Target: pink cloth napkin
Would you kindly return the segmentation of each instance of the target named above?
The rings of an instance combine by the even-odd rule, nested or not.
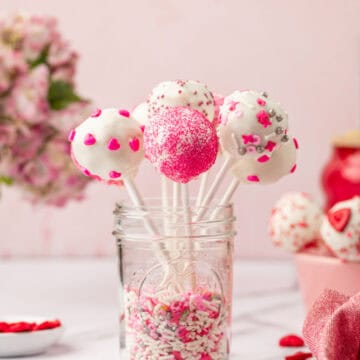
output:
[[[314,303],[306,318],[303,329],[304,338],[307,345],[317,360],[360,360],[360,292],[352,297],[345,296],[334,290],[325,290],[321,296]]]

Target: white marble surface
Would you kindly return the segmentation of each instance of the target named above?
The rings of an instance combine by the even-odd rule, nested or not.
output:
[[[52,348],[48,353],[30,359],[83,360],[108,360],[119,359],[117,331],[118,327],[117,288],[118,283],[116,259],[98,260],[70,260],[54,259],[52,260],[16,260],[0,262],[0,317],[8,314],[37,315],[61,318],[66,327],[66,331],[61,343]],[[304,315],[301,299],[296,283],[295,271],[291,262],[240,261],[236,264],[235,272],[233,342],[233,359],[250,360],[280,360],[295,351],[279,348],[277,344],[279,337],[290,332],[300,333]]]

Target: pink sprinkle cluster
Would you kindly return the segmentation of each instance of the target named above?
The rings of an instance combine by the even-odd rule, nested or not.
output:
[[[139,295],[135,290],[128,290],[126,297],[126,308],[125,317],[127,328],[127,341],[130,345],[130,360],[176,359],[181,360],[193,359],[198,360],[219,360],[227,358],[227,305],[225,301],[219,294],[205,291],[197,293],[188,293],[162,297]]]
[[[144,141],[145,155],[155,166],[159,171],[172,180],[181,183],[186,183],[195,177],[208,170],[215,162],[218,150],[218,138],[213,124],[208,121],[203,114],[195,110],[184,107],[173,107],[165,111],[161,111],[152,117],[144,132]]]

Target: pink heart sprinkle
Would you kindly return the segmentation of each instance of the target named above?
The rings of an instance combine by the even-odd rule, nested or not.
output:
[[[260,157],[256,160],[259,161],[257,162],[264,163],[270,160],[270,157],[268,155],[264,155]]]
[[[94,117],[99,117],[101,115],[102,111],[101,109],[96,109],[91,115],[91,117],[96,118]]]
[[[266,105],[266,101],[260,98],[259,99],[258,97],[257,102],[260,106],[265,106]]]
[[[141,125],[140,128],[143,133],[144,133],[145,127],[145,125]]]
[[[86,176],[91,176],[91,174],[89,170],[85,168],[83,170],[83,174]]]
[[[88,133],[85,137],[84,142],[85,145],[90,146],[95,144],[96,143],[96,139],[95,138],[92,134]]]
[[[294,173],[296,171],[297,165],[296,163],[292,168],[291,167],[290,173]]]
[[[75,130],[71,130],[71,132],[69,134],[68,138],[69,142],[72,142],[74,140],[76,133],[76,131]]]
[[[108,143],[108,149],[111,151],[115,151],[119,149],[120,149],[120,145],[117,139],[115,138],[111,138]]]
[[[122,174],[120,172],[114,171],[110,171],[109,173],[109,177],[113,179],[121,177]]]
[[[136,152],[139,151],[140,146],[140,142],[138,138],[134,138],[129,141],[129,147],[130,147],[132,151]]]
[[[121,109],[118,111],[120,115],[128,118],[129,116],[130,118],[130,112],[127,110]]]
[[[258,182],[260,181],[258,177],[259,176],[253,175],[249,175],[247,178],[248,181],[253,182]]]
[[[296,149],[299,149],[299,144],[296,138],[294,136],[293,141]]]

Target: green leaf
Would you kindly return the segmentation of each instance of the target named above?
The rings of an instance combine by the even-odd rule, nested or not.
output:
[[[82,100],[74,91],[72,84],[61,80],[55,80],[51,81],[48,92],[48,101],[52,110],[61,110],[67,107],[69,104],[82,101]]]
[[[39,65],[48,63],[47,62],[47,60],[49,52],[49,46],[45,47],[36,59],[29,62],[29,65],[31,69],[32,69],[38,66]]]
[[[0,184],[4,184],[9,186],[13,185],[13,181],[14,182],[12,178],[7,176],[0,175]]]

